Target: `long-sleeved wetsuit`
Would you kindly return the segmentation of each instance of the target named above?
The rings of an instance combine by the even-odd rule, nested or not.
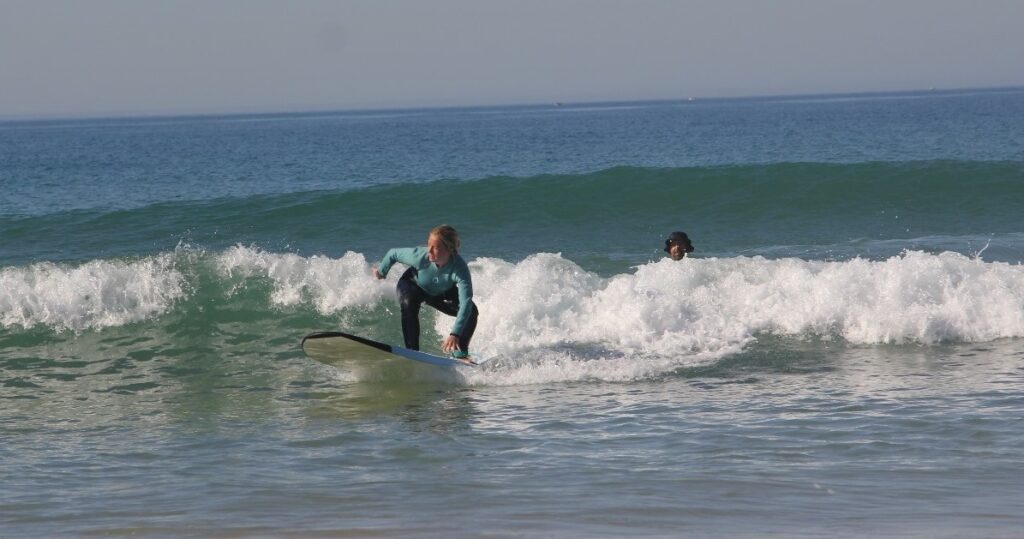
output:
[[[477,323],[478,310],[472,300],[472,282],[467,263],[456,253],[452,253],[450,260],[443,268],[429,261],[427,247],[391,249],[383,258],[379,267],[380,273],[385,276],[397,261],[410,266],[400,279],[397,287],[402,314],[403,335],[406,348],[418,351],[420,329],[418,316],[421,305],[425,303],[446,314],[456,318],[450,333],[459,338],[461,350],[467,351]]]

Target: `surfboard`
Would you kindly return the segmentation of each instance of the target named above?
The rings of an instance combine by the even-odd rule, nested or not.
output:
[[[398,358],[403,358],[442,367],[458,367],[475,366],[477,363],[470,359],[463,360],[440,356],[391,345],[348,333],[328,331],[311,333],[302,339],[301,348],[307,356],[314,360],[328,365],[339,366],[348,363],[385,362]]]

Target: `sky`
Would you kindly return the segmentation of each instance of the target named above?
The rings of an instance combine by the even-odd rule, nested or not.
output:
[[[0,0],[0,117],[25,117],[268,112],[641,100],[1024,86],[1024,0],[245,0]]]

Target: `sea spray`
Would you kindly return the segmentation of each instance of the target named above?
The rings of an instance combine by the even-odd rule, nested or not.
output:
[[[24,267],[8,267],[0,269],[0,325],[4,328],[32,328],[38,325],[49,327],[57,331],[74,331],[95,330],[140,322],[162,314],[186,294],[185,275],[175,267],[176,255],[170,253],[134,261],[112,260],[96,260],[76,266],[43,262]]]
[[[322,256],[303,257],[293,254],[279,254],[269,253],[253,248],[237,246],[227,250],[215,258],[218,272],[228,285],[229,296],[251,279],[266,278],[272,282],[273,291],[270,297],[271,304],[282,306],[291,306],[310,302],[320,314],[330,314],[347,308],[370,305],[379,302],[386,295],[389,287],[373,278],[370,266],[362,254],[349,251],[338,259]]]
[[[761,257],[697,258],[676,262],[666,259],[641,265],[629,272],[603,277],[556,253],[538,253],[516,263],[494,258],[477,258],[470,261],[480,318],[473,350],[485,357],[561,356],[574,361],[608,360],[625,357],[670,358],[689,364],[697,358],[716,359],[742,348],[761,335],[838,338],[853,344],[933,344],[947,342],[980,342],[1024,336],[1024,266],[974,259],[955,253],[909,252],[883,260],[811,261],[794,258],[772,260]],[[256,310],[258,318],[302,317],[310,330],[338,329],[340,324],[354,324],[380,338],[397,339],[399,327],[394,288],[400,272],[394,272],[383,282],[372,277],[372,264],[362,253],[348,252],[338,258],[267,252],[256,247],[236,246],[215,254],[185,249],[137,260],[95,260],[77,266],[46,263],[0,269],[0,302],[3,332],[42,326],[76,333],[139,323],[158,324],[165,313],[212,303]],[[449,331],[452,319],[424,308],[424,325],[442,336]]]
[[[484,357],[563,357],[571,361],[635,357],[713,360],[740,349],[759,335],[840,337],[854,344],[976,342],[1024,335],[1024,268],[1018,265],[985,262],[953,253],[933,254],[910,252],[880,261],[858,259],[842,262],[807,261],[793,258],[771,260],[760,257],[687,260],[681,263],[664,260],[639,266],[635,271],[602,278],[558,254],[540,253],[515,264],[491,257],[471,260],[476,301],[482,313],[474,347]],[[269,253],[238,246],[221,256],[222,265],[272,278],[274,284],[270,301],[281,306],[305,302],[323,315],[393,302],[397,273],[384,282],[370,278],[370,266],[360,254],[350,252],[338,259]],[[447,333],[452,320],[425,310],[439,336]],[[397,319],[380,319],[374,323],[397,327]]]

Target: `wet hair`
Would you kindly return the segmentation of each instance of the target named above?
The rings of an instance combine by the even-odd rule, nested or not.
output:
[[[665,251],[669,252],[674,244],[681,246],[686,253],[693,252],[694,248],[686,233],[681,231],[673,231],[665,241]]]
[[[430,237],[437,237],[447,249],[453,253],[457,253],[460,246],[460,238],[458,233],[451,225],[443,224],[433,228],[428,235],[428,242]]]

